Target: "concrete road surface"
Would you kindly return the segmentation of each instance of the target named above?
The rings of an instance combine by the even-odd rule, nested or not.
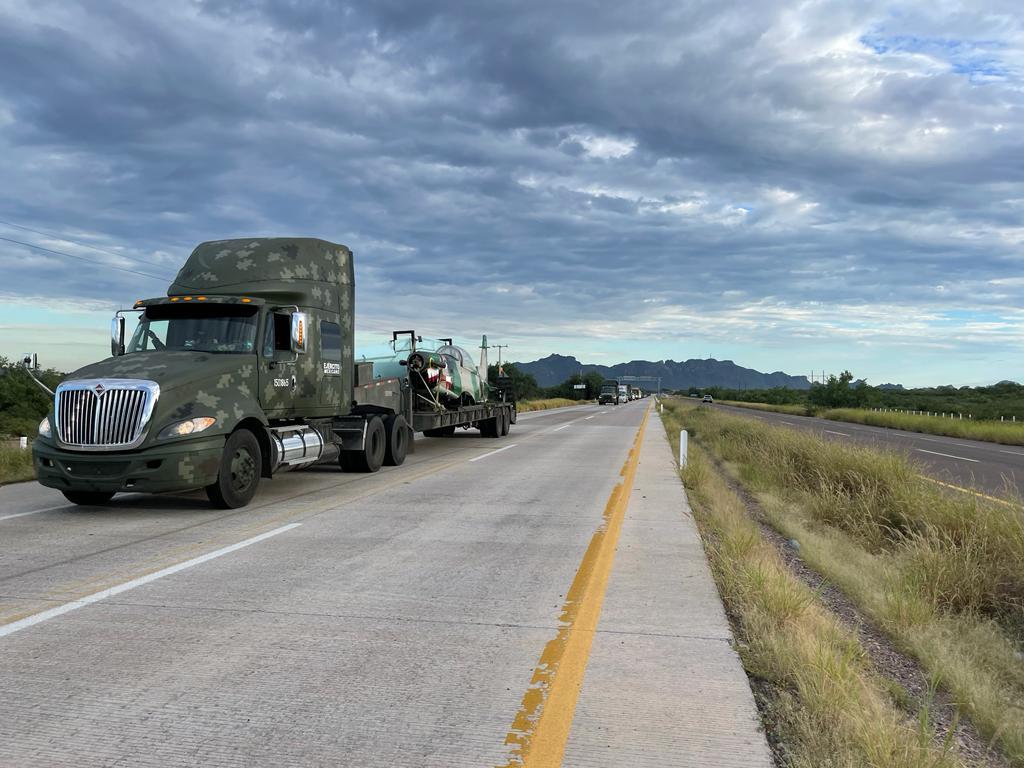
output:
[[[765,421],[773,424],[814,431],[827,439],[864,444],[901,451],[924,468],[929,475],[943,482],[1002,497],[1006,496],[1008,489],[1024,490],[1024,447],[969,440],[854,424],[823,419],[761,411],[715,403],[712,407],[739,416]]]
[[[468,432],[452,438],[421,439],[405,466],[370,475],[346,475],[328,467],[288,474],[266,483],[250,508],[228,512],[212,510],[201,495],[163,496],[121,495],[106,507],[76,507],[33,483],[0,488],[0,766],[538,766],[768,766],[771,761],[660,423],[652,417],[638,440],[648,400],[623,406],[585,407],[523,415],[507,439],[487,440]]]

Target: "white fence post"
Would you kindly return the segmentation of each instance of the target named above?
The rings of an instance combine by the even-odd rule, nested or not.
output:
[[[19,436],[19,448],[23,450],[28,448],[28,440],[27,436]]]
[[[660,403],[659,405],[660,411],[662,414],[664,410],[664,406],[663,403]]]
[[[686,430],[680,430],[679,447],[679,465],[680,469],[685,468],[687,463],[688,435]]]

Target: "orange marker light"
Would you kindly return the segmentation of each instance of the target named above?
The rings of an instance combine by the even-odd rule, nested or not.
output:
[[[244,303],[250,303],[252,300],[249,298],[243,298],[240,300]]]
[[[180,299],[177,297],[171,297],[170,300],[172,302],[176,302]]]
[[[192,297],[190,296],[186,296],[185,298],[184,296],[184,301],[191,301],[192,299]]]
[[[205,301],[207,297],[203,296],[199,296],[198,295],[197,300],[201,301]]]

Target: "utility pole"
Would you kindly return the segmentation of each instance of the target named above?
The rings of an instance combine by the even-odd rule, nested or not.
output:
[[[490,346],[497,349],[498,349],[498,371],[500,376],[502,372],[502,368],[501,359],[502,354],[501,350],[510,346],[506,344],[504,345],[495,344]]]

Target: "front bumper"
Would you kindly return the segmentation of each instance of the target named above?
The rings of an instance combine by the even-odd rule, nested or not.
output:
[[[121,452],[75,452],[61,449],[51,442],[38,437],[33,444],[33,458],[38,480],[44,486],[64,490],[111,492],[127,491],[138,492],[161,492],[190,490],[211,484],[216,480],[225,441],[224,436],[212,436],[207,438],[162,444],[145,449]]]

